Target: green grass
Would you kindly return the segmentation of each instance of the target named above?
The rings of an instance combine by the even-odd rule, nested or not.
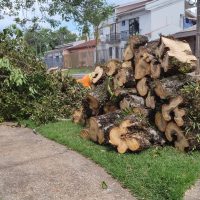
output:
[[[95,68],[87,67],[83,67],[79,68],[72,68],[66,71],[65,70],[65,74],[70,74],[68,75],[76,74],[85,73],[89,73],[95,70],[93,69]]]
[[[63,122],[52,123],[38,127],[36,130],[41,134],[46,137],[64,145],[78,152],[91,159],[106,169],[106,171],[119,181],[123,186],[127,188],[140,199],[151,200],[177,200],[182,199],[185,191],[199,178],[200,172],[200,154],[196,152],[189,154],[181,153],[170,147],[160,148],[153,148],[140,153],[139,154],[129,153],[122,155],[118,154],[113,148],[98,145],[92,142],[81,139],[79,136],[82,127],[76,125],[69,121]]]

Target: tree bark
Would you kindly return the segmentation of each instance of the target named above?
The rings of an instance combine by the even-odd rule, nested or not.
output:
[[[156,52],[157,52],[157,56],[159,57],[160,61],[165,73],[168,73],[169,75],[178,73],[182,72],[184,73],[188,73],[194,71],[196,68],[196,63],[197,59],[196,58],[192,53],[191,49],[188,43],[172,39],[165,37],[162,36],[160,40],[160,43],[158,48]]]
[[[116,112],[109,113],[107,114],[94,117],[91,117],[89,120],[89,131],[90,139],[95,142],[97,142],[100,144],[107,144],[109,140],[109,133],[111,128],[122,118],[123,118],[123,114],[121,111],[117,110]]]
[[[117,74],[114,78],[114,88],[122,87],[129,88],[133,88],[136,84],[135,77],[134,79],[133,71],[132,67],[130,68],[123,68],[119,70]]]

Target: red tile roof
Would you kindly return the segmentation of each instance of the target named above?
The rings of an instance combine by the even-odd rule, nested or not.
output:
[[[82,49],[96,47],[96,40],[92,40],[88,41],[84,43],[78,45],[70,48],[67,50],[73,50]]]

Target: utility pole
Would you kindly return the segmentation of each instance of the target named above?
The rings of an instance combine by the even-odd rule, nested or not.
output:
[[[197,0],[197,4],[196,2],[197,8],[197,26],[196,41],[196,55],[198,60],[197,61],[197,69],[196,74],[200,74],[200,0]]]

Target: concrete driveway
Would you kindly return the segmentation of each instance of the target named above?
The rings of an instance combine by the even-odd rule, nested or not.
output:
[[[67,149],[63,146],[48,140],[39,135],[35,135],[30,129],[26,128],[9,127],[1,124],[0,129],[0,199],[3,200],[134,200],[135,198],[126,190],[121,187],[119,183],[110,176],[100,167],[77,153]],[[104,180],[108,187],[107,189],[103,189],[101,185]]]

